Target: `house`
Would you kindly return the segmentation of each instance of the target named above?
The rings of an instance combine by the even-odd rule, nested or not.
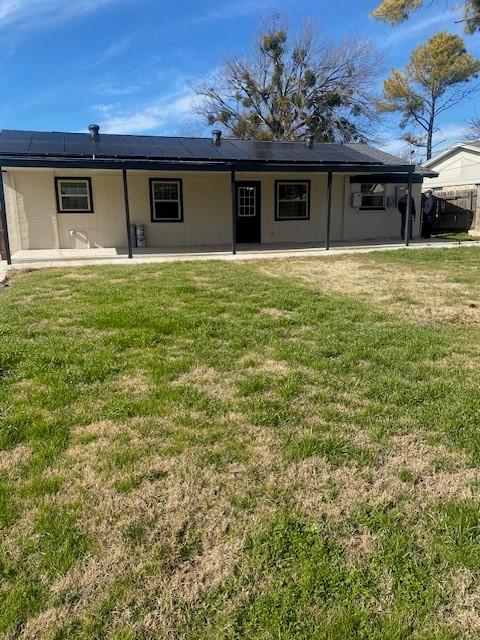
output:
[[[423,165],[427,168],[437,173],[437,177],[429,177],[424,180],[423,191],[428,189],[446,194],[463,196],[469,193],[469,198],[476,213],[474,225],[472,232],[476,233],[480,232],[480,141],[459,143],[438,154]]]
[[[252,243],[270,247],[301,246],[329,246],[331,242],[363,241],[399,237],[399,216],[396,205],[400,193],[410,184],[418,209],[422,182],[425,175],[436,175],[364,144],[338,144],[316,143],[309,137],[306,142],[265,142],[223,139],[219,131],[214,131],[211,138],[184,138],[102,134],[97,125],[90,125],[88,133],[39,132],[6,130],[0,132],[0,201],[5,257],[14,262],[40,258],[44,254],[59,256],[100,255],[99,249],[111,248],[115,254],[152,253],[182,248],[186,251],[228,248],[234,252]],[[417,215],[413,230],[414,236],[418,235],[420,221]]]

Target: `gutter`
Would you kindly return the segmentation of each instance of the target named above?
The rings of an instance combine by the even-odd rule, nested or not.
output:
[[[23,167],[42,168],[114,169],[118,170],[133,169],[142,170],[193,171],[213,171],[217,172],[238,171],[283,172],[313,172],[324,173],[333,172],[356,173],[411,173],[412,165],[393,165],[361,163],[308,163],[296,161],[287,163],[271,161],[202,161],[132,159],[85,157],[73,158],[34,156],[30,157],[12,156],[0,156],[0,166],[7,168]]]

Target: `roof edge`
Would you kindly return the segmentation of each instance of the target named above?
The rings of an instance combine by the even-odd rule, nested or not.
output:
[[[195,170],[228,171],[250,171],[255,170],[267,172],[307,172],[326,173],[330,172],[359,173],[387,173],[422,175],[411,165],[388,165],[377,163],[368,164],[364,163],[304,163],[300,161],[290,162],[267,161],[193,160],[126,159],[114,158],[74,158],[35,156],[25,157],[0,155],[0,165],[4,167],[59,168],[87,168],[123,169],[182,170],[191,171]]]
[[[423,164],[424,167],[428,167],[439,160],[460,149],[465,149],[476,153],[480,153],[480,147],[474,146],[467,143],[460,143],[455,144],[447,149],[446,149],[430,159]]]

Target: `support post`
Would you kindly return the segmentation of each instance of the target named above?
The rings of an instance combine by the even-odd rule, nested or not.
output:
[[[405,246],[409,246],[410,241],[411,227],[411,213],[412,191],[412,171],[409,171],[408,176],[407,202],[406,213],[405,238]]]
[[[123,180],[124,193],[125,209],[125,214],[127,233],[128,251],[128,255],[129,259],[133,259],[132,238],[130,218],[129,200],[128,191],[127,170],[122,168]]]
[[[12,264],[11,254],[8,231],[8,227],[6,209],[2,168],[0,166],[0,216],[1,226],[3,234],[3,241],[5,249],[5,257],[8,265]]]
[[[235,171],[231,171],[231,193],[232,215],[232,254],[235,255],[237,251],[236,242],[237,231],[237,227],[236,220],[237,216],[235,180]]]
[[[325,245],[325,250],[329,250],[330,248],[331,219],[332,193],[332,181],[333,177],[332,172],[328,172],[327,191],[327,215],[326,222]]]

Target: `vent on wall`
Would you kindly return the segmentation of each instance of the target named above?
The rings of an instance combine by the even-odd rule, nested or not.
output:
[[[359,192],[355,192],[351,194],[351,206],[354,208],[360,208],[362,205],[362,194]]]

